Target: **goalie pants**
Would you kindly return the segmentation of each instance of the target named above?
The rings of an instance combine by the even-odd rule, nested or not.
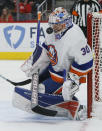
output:
[[[39,77],[39,83],[40,83],[44,84],[45,88],[45,93],[52,94],[56,94],[57,92],[58,96],[60,94],[61,95],[62,94],[62,90],[60,89],[63,87],[61,87],[63,83],[62,84],[54,81],[52,79],[50,76],[50,74],[48,70],[48,67]],[[73,96],[72,99],[78,101],[77,97]]]
[[[45,88],[45,93],[52,94],[58,90],[60,87],[61,89],[61,87],[63,83],[60,83],[56,82],[53,80],[52,79],[50,76],[50,74],[48,70],[48,67],[39,77],[39,83],[40,83],[44,84]]]

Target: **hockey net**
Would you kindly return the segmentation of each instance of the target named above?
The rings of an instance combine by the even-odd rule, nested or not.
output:
[[[87,84],[88,90],[87,88],[88,94],[88,115],[89,119],[91,117],[97,117],[102,119],[102,13],[97,12],[97,13],[88,14],[87,21],[87,33],[88,43],[91,47],[93,52],[93,59],[94,57],[93,67],[92,71],[88,74]]]

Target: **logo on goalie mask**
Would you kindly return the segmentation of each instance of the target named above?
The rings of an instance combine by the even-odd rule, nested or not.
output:
[[[55,46],[51,45],[49,45],[48,48],[48,55],[50,59],[50,61],[53,67],[54,66],[56,65],[58,61],[57,52],[55,48]]]
[[[23,27],[19,26],[15,26],[11,25],[13,26],[9,26],[5,28],[4,29],[4,35],[6,39],[6,40],[10,47],[15,49],[19,47],[19,46],[22,42],[24,38],[25,33],[25,29]]]

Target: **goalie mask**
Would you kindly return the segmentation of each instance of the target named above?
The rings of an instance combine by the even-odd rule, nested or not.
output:
[[[66,10],[67,9],[61,8],[63,7],[59,7],[57,8],[50,14],[48,24],[49,22],[49,25],[53,28],[55,35],[56,39],[60,39],[64,32],[73,25],[72,22],[72,18]]]

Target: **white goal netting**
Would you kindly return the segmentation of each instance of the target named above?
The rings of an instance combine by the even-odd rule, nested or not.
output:
[[[91,46],[93,53],[94,60],[93,63],[92,76],[92,80],[91,78],[88,84],[91,86],[88,86],[88,89],[91,88],[92,92],[90,90],[89,95],[88,93],[90,99],[93,99],[91,100],[92,105],[88,105],[90,106],[88,107],[93,109],[90,109],[90,114],[95,117],[95,116],[99,118],[100,116],[102,119],[101,111],[102,113],[102,13],[92,13],[90,17],[89,18],[91,22],[89,23],[92,25],[89,25],[90,30],[88,28],[89,33],[88,34],[92,33],[90,34],[92,35],[87,37],[92,37],[89,42]],[[89,99],[88,101],[90,101]]]

